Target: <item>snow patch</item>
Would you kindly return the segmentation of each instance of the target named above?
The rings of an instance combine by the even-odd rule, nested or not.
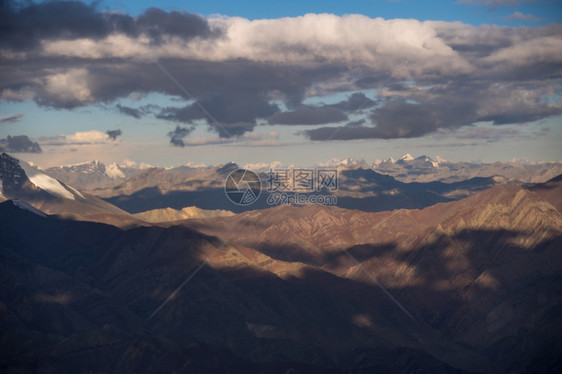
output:
[[[12,200],[12,203],[16,206],[21,209],[26,210],[39,216],[45,218],[47,217],[47,215],[41,211],[24,202],[21,200]]]
[[[36,186],[44,190],[50,194],[59,197],[68,199],[75,200],[74,195],[63,186],[59,181],[40,172],[35,169],[25,162],[19,161],[19,164],[24,171],[30,181]]]
[[[414,160],[414,157],[410,154],[408,153],[406,154],[399,159],[405,161],[410,161]]]
[[[76,195],[82,198],[82,199],[86,199],[85,198],[81,192],[80,192],[74,188],[70,186],[67,185],[68,188]]]
[[[112,178],[117,179],[125,178],[124,174],[116,163],[115,162],[106,167],[106,175],[107,175]]]

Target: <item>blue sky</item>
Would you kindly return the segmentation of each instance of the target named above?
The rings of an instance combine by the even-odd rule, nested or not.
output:
[[[0,88],[0,142],[8,136],[24,135],[41,145],[43,153],[27,153],[24,145],[12,144],[9,150],[17,156],[44,166],[100,159],[105,162],[131,160],[165,166],[188,163],[220,164],[231,160],[242,164],[278,162],[307,166],[334,158],[357,157],[370,161],[407,154],[438,156],[454,161],[527,159],[533,161],[561,159],[562,121],[561,83],[562,39],[561,1],[474,0],[458,1],[285,1],[281,2],[225,1],[158,1],[158,11],[145,11],[156,4],[146,1],[105,1],[93,6],[69,6],[67,2],[30,5],[44,20],[31,19],[18,9],[2,9],[13,14],[12,31],[0,39],[0,49],[6,57],[3,82]],[[122,131],[116,139],[106,137],[105,131]]]
[[[255,19],[289,17],[295,17],[310,13],[328,13],[340,15],[349,14],[363,14],[370,17],[395,18],[408,18],[425,20],[459,21],[475,25],[486,24],[509,25],[518,25],[525,24],[529,25],[559,22],[562,12],[562,2],[553,0],[544,2],[524,1],[478,1],[463,3],[459,1],[441,0],[316,0],[301,1],[297,0],[273,1],[252,1],[248,0],[228,1],[209,1],[205,0],[177,1],[166,0],[157,2],[151,1],[110,1],[106,0],[101,2],[101,8],[121,11],[131,14],[138,15],[148,8],[156,6],[166,10],[185,10],[207,16],[218,14]],[[540,18],[532,21],[509,19],[516,12]],[[505,5],[493,5],[493,3],[509,3]]]

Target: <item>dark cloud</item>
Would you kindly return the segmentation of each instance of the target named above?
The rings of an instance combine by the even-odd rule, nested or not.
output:
[[[400,50],[378,55],[369,63],[342,62],[323,55],[327,45],[320,45],[306,62],[284,62],[283,58],[267,63],[258,55],[216,61],[213,54],[207,60],[204,53],[195,57],[160,58],[160,62],[176,80],[188,88],[190,95],[182,100],[196,100],[197,104],[164,108],[154,106],[135,108],[117,104],[116,110],[138,119],[150,113],[161,119],[186,124],[203,121],[220,137],[239,136],[254,129],[258,119],[268,119],[271,124],[330,124],[346,121],[353,112],[352,122],[338,130],[335,139],[383,138],[422,136],[440,129],[453,129],[479,121],[491,121],[496,124],[521,123],[547,118],[561,113],[560,103],[552,100],[561,90],[560,56],[555,48],[562,35],[562,25],[526,28],[513,28],[488,25],[476,26],[445,22],[427,22],[425,26],[435,31],[435,38],[422,50],[409,50],[412,63],[405,66],[403,75],[393,73],[393,69],[405,60]],[[31,98],[40,105],[57,108],[73,108],[94,103],[112,104],[132,93],[143,95],[156,92],[177,97],[185,95],[170,78],[144,56],[126,57],[112,51],[89,55],[89,51],[82,51],[72,58],[72,46],[59,52],[38,54],[40,41],[86,38],[95,42],[113,33],[134,37],[142,33],[149,36],[152,44],[164,43],[169,35],[184,41],[193,38],[218,38],[205,19],[191,14],[150,9],[137,17],[122,14],[101,12],[93,5],[70,1],[28,2],[18,5],[14,2],[0,0],[0,47],[25,56],[4,59],[0,65],[0,95],[3,100],[23,100]],[[318,107],[303,106],[303,99],[313,92],[336,94],[380,86],[379,97],[372,99],[358,91],[342,102]],[[276,45],[285,55],[296,56],[312,52],[307,45]],[[335,128],[329,127],[303,132],[312,139],[327,139]],[[288,110],[281,113],[271,98],[283,101]],[[355,118],[360,110],[365,110],[363,119]],[[171,43],[172,48],[184,46]],[[490,1],[496,4],[507,1]]]
[[[529,87],[516,83],[495,84],[492,88],[486,83],[465,81],[446,85],[441,85],[409,94],[406,98],[396,98],[377,108],[369,116],[372,126],[363,123],[359,126],[327,127],[305,131],[304,135],[313,140],[333,140],[411,138],[424,136],[440,129],[454,129],[470,125],[477,122],[488,121],[498,125],[533,122],[540,119],[562,114],[562,108],[554,104],[544,103],[542,99],[546,93],[537,87]]]
[[[337,109],[341,110],[345,112],[352,112],[356,111],[370,108],[376,105],[377,102],[369,98],[361,92],[356,92],[351,95],[347,100],[334,104],[328,105],[328,107]]]
[[[297,125],[315,125],[320,124],[335,123],[347,120],[348,118],[346,114],[339,109],[326,106],[322,107],[302,106],[292,111],[278,112],[269,117],[268,122],[270,124]]]
[[[0,118],[0,124],[7,123],[11,123],[19,121],[24,115],[24,114],[19,113],[21,114],[17,114],[10,116],[2,118]]]
[[[176,36],[185,39],[196,37],[203,37],[218,36],[218,34],[213,34],[206,20],[197,15],[176,11],[166,12],[157,8],[149,8],[136,19],[136,28],[132,35],[137,35],[141,32],[148,34],[156,42],[160,42],[162,35],[167,35]]]
[[[352,127],[359,126],[366,124],[367,121],[365,119],[362,119],[358,120],[349,122],[344,126],[348,127]]]
[[[172,131],[171,131],[167,134],[170,138],[170,143],[175,146],[182,147],[186,146],[183,140],[183,139],[189,135],[194,129],[194,127],[184,127],[176,126],[176,128]]]
[[[117,137],[122,135],[122,131],[119,129],[115,129],[117,130],[107,130],[106,133],[110,139],[115,141],[117,138]]]
[[[41,153],[42,151],[40,145],[36,142],[31,141],[29,137],[25,135],[20,135],[18,136],[8,136],[4,139],[0,139],[0,152],[28,153]]]
[[[125,106],[121,105],[122,104],[117,104],[116,107],[118,111],[124,114],[138,119],[142,117],[144,113],[143,112],[142,110]]]
[[[220,137],[228,137],[241,135],[246,132],[253,130],[256,124],[256,119],[261,118],[265,118],[279,110],[277,106],[269,103],[263,95],[252,93],[236,92],[211,95],[204,97],[195,103],[182,108],[169,107],[163,109],[156,117],[162,119],[187,123],[197,120],[205,119],[212,130],[219,134]]]
[[[197,37],[217,37],[216,33],[212,32],[206,20],[197,15],[175,11],[167,12],[154,8],[148,9],[137,18],[124,14],[99,12],[96,8],[97,1],[90,5],[77,1],[47,1],[38,3],[26,2],[19,4],[14,1],[0,1],[0,45],[19,50],[32,48],[39,45],[40,40],[88,38],[99,39],[116,32],[135,37],[143,33],[151,37],[152,43],[159,43],[164,35],[176,36],[186,39]]]

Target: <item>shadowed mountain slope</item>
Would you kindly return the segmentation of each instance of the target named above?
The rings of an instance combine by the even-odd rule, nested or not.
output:
[[[248,372],[360,372],[432,373],[559,372],[561,311],[562,221],[557,205],[561,184],[556,180],[534,187],[498,186],[465,199],[417,210],[371,213],[319,206],[280,207],[233,216],[186,221],[181,225],[165,225],[124,230],[108,225],[67,220],[35,213],[9,201],[0,204],[0,247],[2,256],[0,325],[2,330],[0,365],[4,369],[19,367],[32,371],[114,371],[118,370]]]

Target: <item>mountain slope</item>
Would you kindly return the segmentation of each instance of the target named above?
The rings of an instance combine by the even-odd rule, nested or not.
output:
[[[109,188],[114,186],[142,171],[142,168],[122,166],[114,162],[107,166],[103,163],[97,160],[78,164],[53,167],[47,169],[42,172],[67,184],[74,186],[83,190],[89,190],[97,188]]]
[[[268,198],[273,192],[267,191],[267,173],[261,173],[262,193],[258,200],[249,206],[241,206],[233,204],[224,193],[224,183],[229,173],[239,167],[235,164],[230,163],[219,167],[203,169],[179,168],[168,170],[156,168],[147,170],[110,189],[98,189],[90,192],[131,213],[138,213],[149,210],[168,208],[180,209],[193,205],[205,210],[228,210],[237,213],[252,210],[269,208]],[[432,182],[428,183],[403,183],[390,176],[380,174],[370,169],[339,167],[338,172],[339,189],[333,192],[325,191],[315,193],[332,194],[337,197],[337,206],[348,209],[356,209],[368,211],[380,211],[396,209],[414,209],[423,208],[437,203],[459,199],[497,184],[495,178],[477,178],[455,183]]]
[[[477,177],[499,177],[509,182],[542,183],[562,173],[562,162],[528,163],[517,161],[488,163],[470,162],[451,162],[443,160],[435,160],[425,156],[414,157],[408,154],[396,161],[392,159],[375,161],[372,165],[373,170],[393,177],[404,182],[429,182],[433,181],[454,182]]]
[[[235,213],[223,210],[208,210],[200,209],[194,206],[190,207],[186,207],[180,210],[172,209],[174,208],[157,209],[134,214],[133,216],[144,221],[154,223],[177,221],[193,218],[204,218],[224,216],[231,216]]]
[[[13,199],[21,200],[25,202],[47,214],[58,214],[81,219],[108,222],[120,225],[140,224],[142,222],[137,220],[124,211],[102,200],[88,194],[83,193],[39,171],[25,162],[3,153],[0,157],[0,177],[1,185],[0,200]]]
[[[504,363],[499,371],[530,371],[535,359],[544,354],[550,361],[545,362],[542,370],[556,372],[550,365],[560,368],[561,362],[552,361],[561,353],[562,343],[558,334],[562,319],[557,311],[562,307],[560,295],[562,288],[562,216],[559,205],[562,194],[562,181],[555,181],[530,187],[514,186],[499,186],[456,202],[438,204],[420,211],[403,210],[391,212],[369,213],[316,206],[299,207],[279,207],[264,211],[250,212],[231,217],[186,221],[185,225],[212,235],[218,235],[233,245],[254,248],[267,255],[288,262],[297,261],[321,268],[338,276],[370,284],[377,281],[392,293],[417,321],[424,323],[460,344],[489,357],[492,361]],[[400,308],[394,305],[394,311],[400,314]],[[427,350],[439,349],[430,344]]]
[[[0,359],[1,368],[22,367],[37,370],[79,371],[158,370],[170,371],[259,372],[363,372],[430,373],[560,372],[562,341],[559,335],[562,282],[562,235],[561,214],[554,204],[562,191],[560,180],[531,187],[498,186],[465,199],[423,209],[373,213],[318,206],[296,207],[285,206],[228,217],[188,220],[182,223],[122,230],[111,226],[43,217],[10,202],[0,203],[0,251],[2,257],[0,326],[4,329]]]
[[[354,368],[406,373],[428,367],[437,373],[460,372],[422,350],[410,330],[382,311],[375,325],[379,330],[372,332],[361,329],[361,311],[386,304],[381,294],[364,301],[359,295],[370,288],[302,265],[279,262],[252,250],[220,246],[220,242],[183,227],[141,227],[125,231],[101,224],[60,220],[55,217],[40,217],[9,202],[0,204],[0,252],[2,259],[0,324],[4,332],[1,340],[0,367],[45,371],[183,371],[259,373],[284,372],[290,369],[298,373],[342,373]],[[26,235],[25,226],[35,228],[34,236]],[[167,304],[163,304],[172,294],[176,296]]]

